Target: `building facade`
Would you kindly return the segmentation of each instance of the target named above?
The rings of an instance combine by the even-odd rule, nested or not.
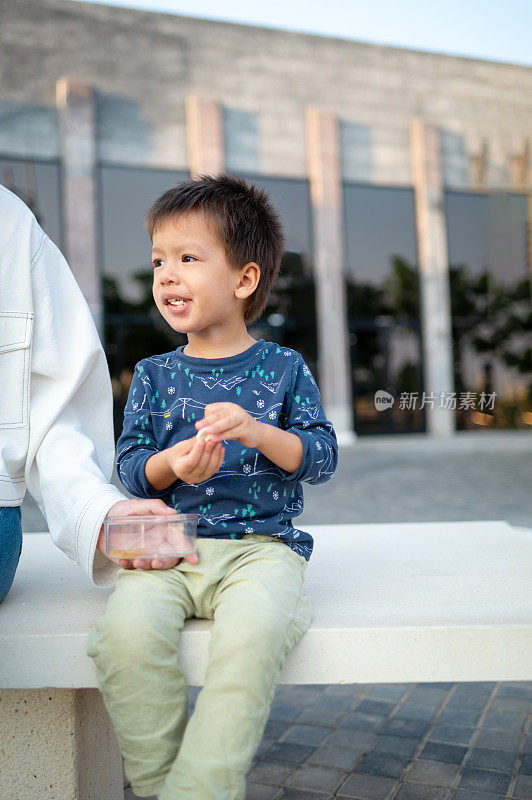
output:
[[[176,342],[152,314],[149,287],[149,245],[142,216],[158,194],[191,174],[229,171],[266,186],[283,217],[288,242],[281,273],[266,312],[252,332],[301,350],[319,382],[325,408],[345,443],[359,433],[424,431],[446,437],[458,427],[529,427],[532,423],[531,227],[532,223],[532,68],[268,29],[61,0],[2,0],[0,7],[0,180],[32,203],[48,233],[64,251],[90,305],[105,342],[117,395],[137,359]]]

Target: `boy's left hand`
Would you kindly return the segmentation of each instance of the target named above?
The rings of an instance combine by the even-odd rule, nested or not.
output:
[[[206,404],[204,418],[194,423],[198,430],[205,429],[212,437],[212,441],[217,442],[224,440],[238,440],[247,448],[258,448],[260,444],[262,423],[255,419],[247,412],[236,404],[228,402]]]
[[[115,517],[146,515],[177,515],[176,509],[168,507],[161,499],[134,499],[120,501],[113,505],[107,515]],[[105,537],[104,526],[102,525],[97,543],[97,549],[113,562],[124,569],[163,570],[172,568],[180,562],[181,558],[144,559],[140,558],[129,559],[115,558],[105,554]],[[183,558],[193,564],[198,562],[197,552]]]

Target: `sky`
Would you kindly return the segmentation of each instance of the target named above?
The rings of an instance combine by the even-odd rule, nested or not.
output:
[[[165,0],[90,0],[107,5],[113,5],[297,31],[407,48],[532,66],[532,0],[372,0],[255,0]]]

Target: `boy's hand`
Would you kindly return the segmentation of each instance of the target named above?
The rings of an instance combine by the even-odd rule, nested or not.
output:
[[[180,442],[164,451],[168,466],[177,477],[187,483],[199,483],[206,480],[219,470],[223,462],[225,454],[225,448],[219,443],[212,441],[207,442],[203,439],[194,437]]]
[[[176,510],[167,506],[161,499],[149,500],[129,500],[119,501],[109,510],[108,515],[117,517],[126,516],[133,516],[154,514],[161,515],[166,514],[170,516],[177,514]],[[174,557],[166,559],[144,559],[140,558],[130,559],[119,559],[108,556],[105,552],[105,536],[103,525],[98,538],[97,548],[108,558],[116,564],[125,569],[168,569],[177,565],[182,559]],[[191,563],[198,563],[197,553],[193,553],[183,558]]]
[[[236,404],[228,402],[214,403],[206,405],[204,418],[195,423],[197,430],[205,429],[212,437],[211,441],[217,443],[224,439],[238,440],[247,448],[259,448],[261,438],[262,424],[242,408]]]

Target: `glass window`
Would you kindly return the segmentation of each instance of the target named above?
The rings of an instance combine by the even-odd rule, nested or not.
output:
[[[354,427],[359,434],[421,431],[424,426],[424,413],[419,408],[422,390],[422,368],[420,331],[419,286],[415,224],[414,189],[343,183],[344,209],[345,269],[354,405]],[[376,403],[375,394],[383,390],[394,400],[382,410]],[[403,400],[405,394],[418,394],[417,408],[408,408]]]
[[[59,155],[59,134],[58,113],[55,105],[50,106],[34,105],[0,99],[0,152],[5,156],[28,159],[56,159]]]
[[[443,178],[444,185],[462,189],[470,185],[470,165],[464,136],[456,132],[444,129],[440,129],[440,142]]]
[[[259,169],[259,143],[257,114],[238,109],[230,108],[223,106],[222,111],[225,168],[228,172],[243,171],[255,171]]]
[[[175,163],[172,152],[163,151],[165,138],[175,139],[175,134],[168,137],[161,135],[161,124],[166,129],[171,125],[177,109],[171,109],[165,116],[164,121],[147,118],[140,102],[119,95],[96,91],[96,140],[97,158],[100,163],[135,167],[139,165],[161,163],[160,159],[164,159],[163,164],[171,166]]]
[[[474,404],[456,408],[458,428],[529,427],[532,423],[532,316],[531,305],[529,209],[532,205],[532,199],[523,194],[509,193],[479,193],[446,191],[445,196],[449,260],[455,378],[456,393],[469,392],[474,393]]]
[[[168,351],[186,342],[186,337],[174,331],[164,322],[155,308],[152,295],[152,271],[150,254],[151,246],[144,222],[145,213],[158,196],[189,175],[178,171],[138,169],[102,166],[99,170],[100,253],[105,313],[105,344],[111,375],[115,400],[115,435],[120,435],[124,408],[134,365],[148,355]]]
[[[104,280],[114,281],[122,300],[137,304],[146,299],[145,277],[151,275],[150,240],[145,228],[144,217],[151,204],[165,191],[184,179],[188,178],[188,174],[174,171],[124,168],[103,166],[99,169],[100,183],[99,191],[100,197],[101,263]]]
[[[368,181],[372,179],[373,165],[373,133],[370,127],[345,120],[339,120],[339,133],[341,172],[343,179],[347,181]]]
[[[309,185],[305,180],[266,177],[247,173],[241,173],[244,178],[264,188],[281,216],[283,223],[286,242],[286,251],[297,252],[309,257],[312,252],[312,229],[311,220],[312,216]],[[306,264],[311,272],[310,261]]]
[[[59,162],[46,162],[0,158],[0,183],[17,195],[30,207],[43,229],[54,243],[61,249],[62,245],[61,200],[60,171]]]
[[[312,266],[312,238],[310,194],[308,182],[304,180],[265,177],[252,174],[242,174],[245,179],[264,188],[281,217],[285,234],[285,250],[279,275],[274,285],[266,308],[261,318],[250,329],[251,334],[294,349],[301,353],[318,382],[316,313],[313,271]]]

